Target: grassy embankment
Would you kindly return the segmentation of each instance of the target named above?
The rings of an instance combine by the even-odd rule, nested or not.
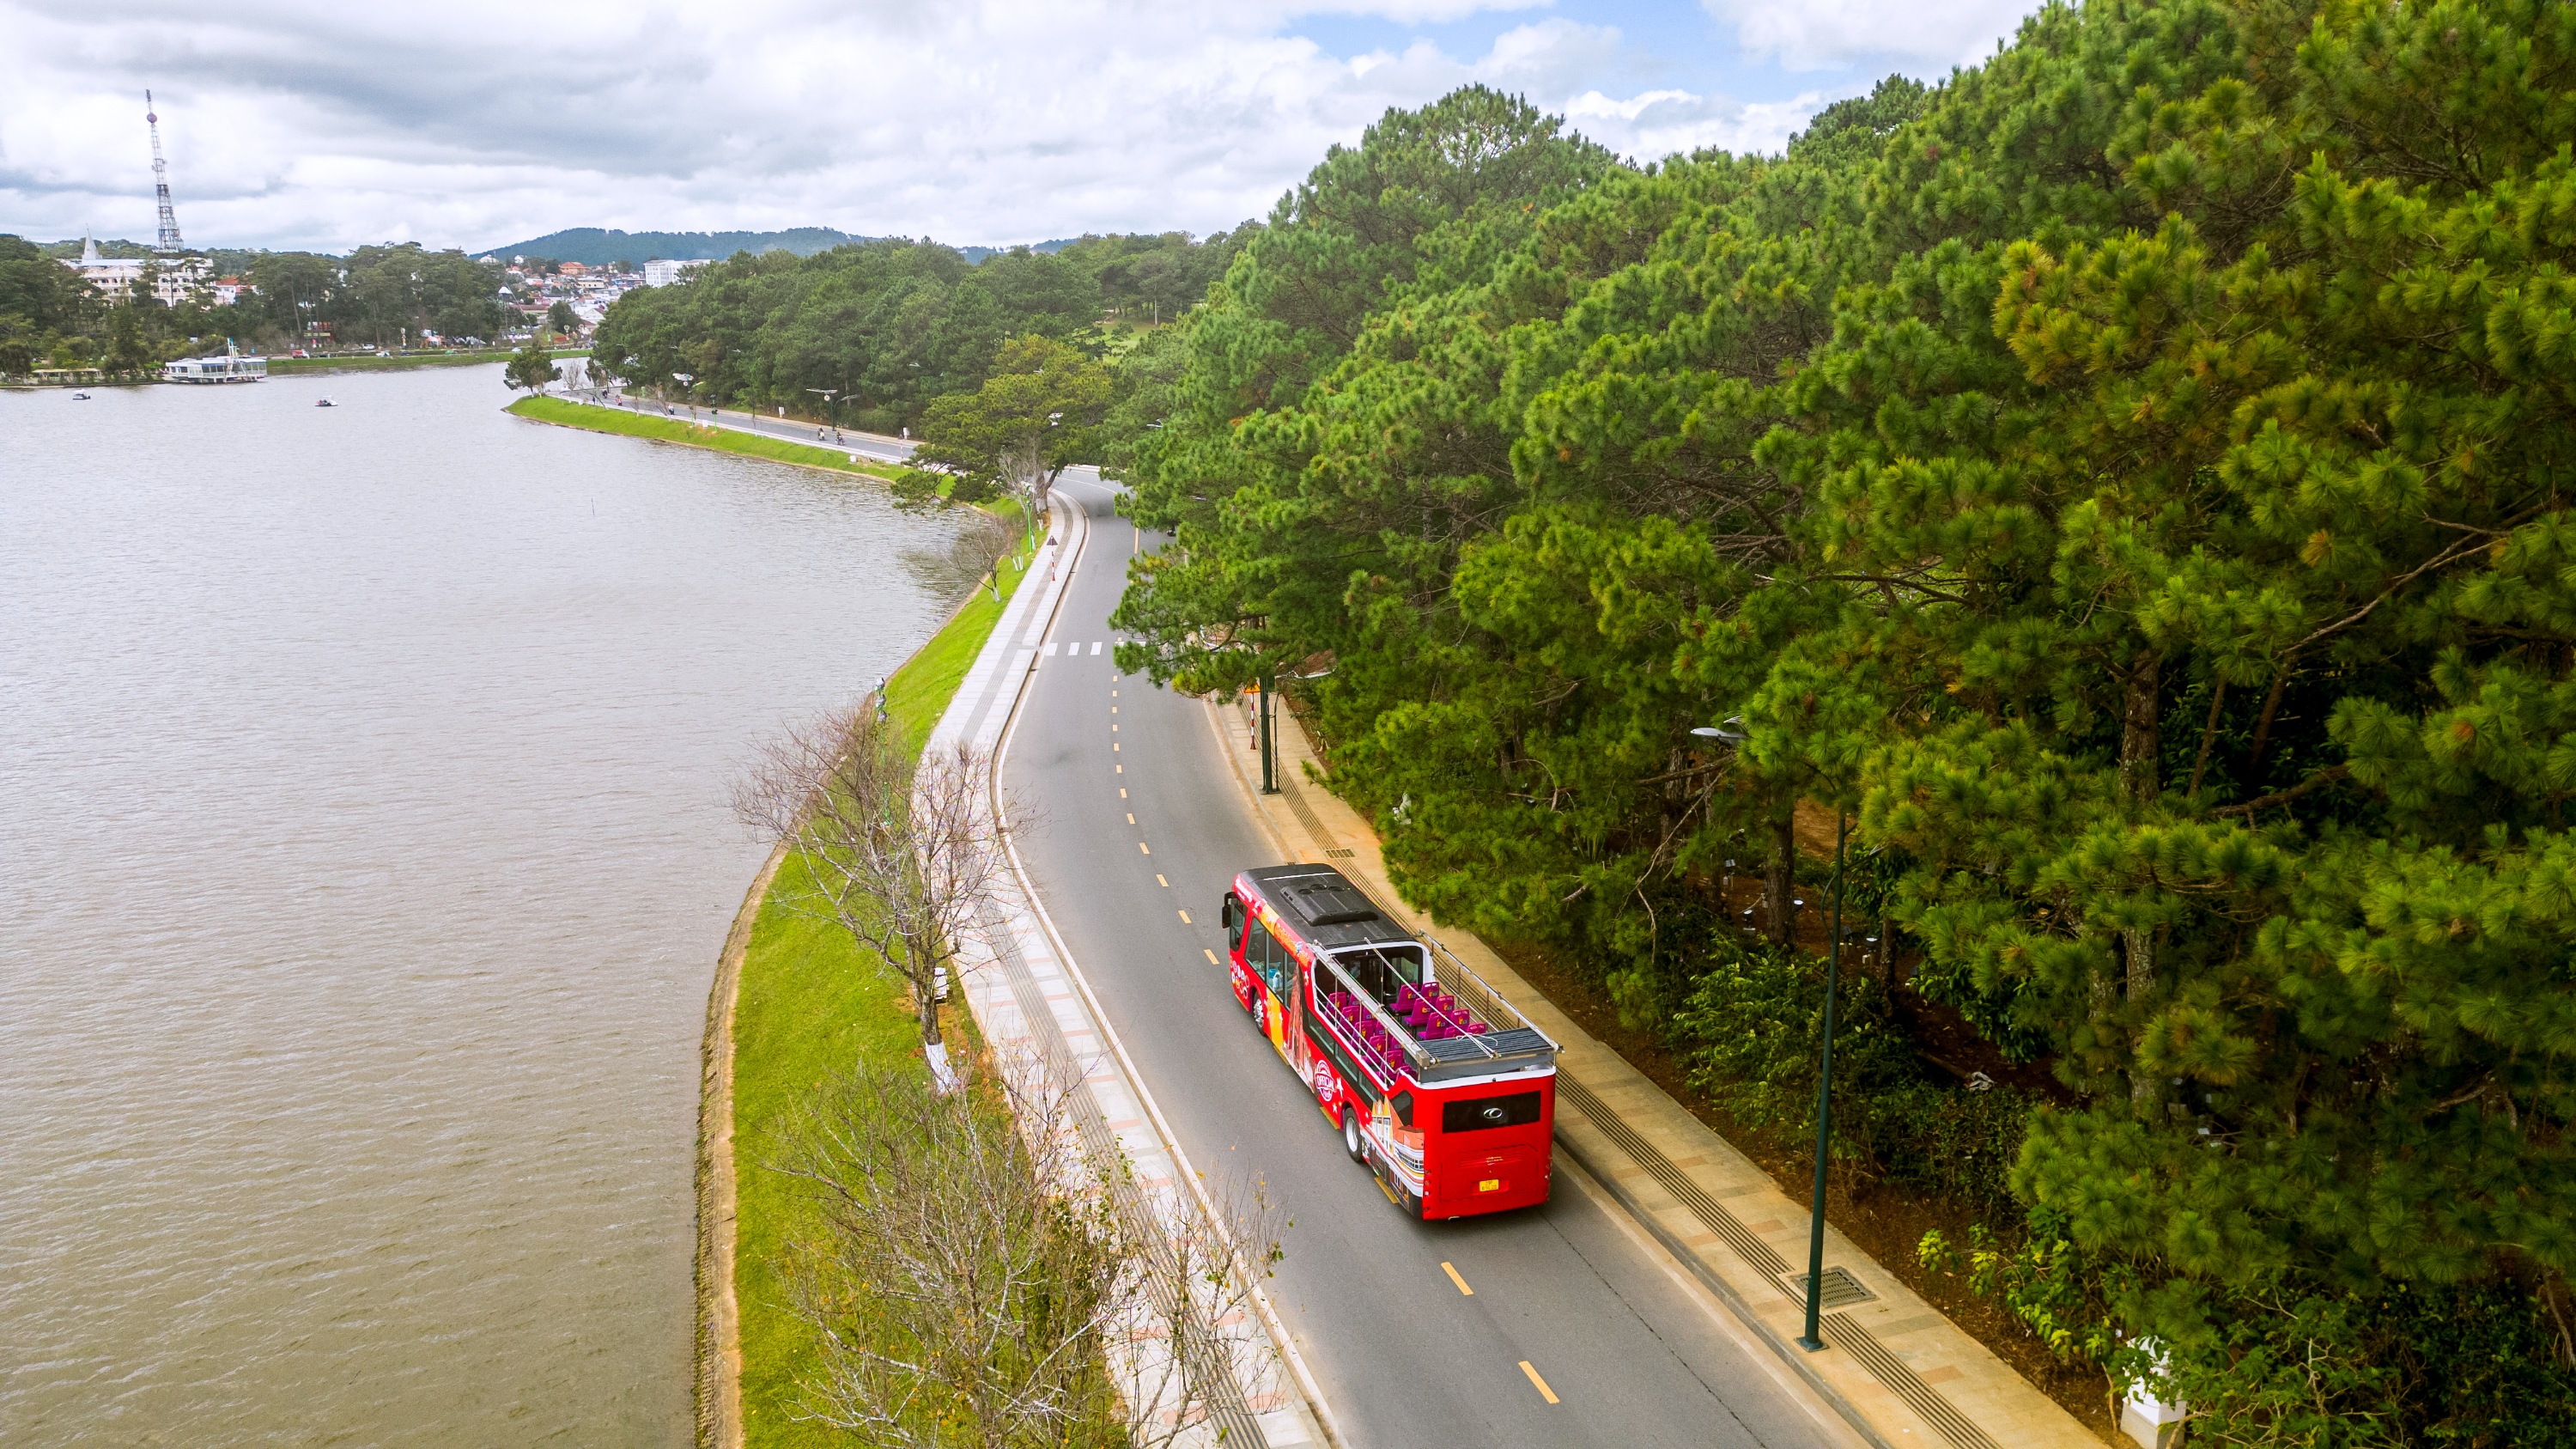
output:
[[[797,1183],[772,1169],[780,1128],[793,1121],[809,1093],[830,1074],[862,1062],[921,1064],[919,1038],[902,986],[835,925],[784,909],[774,886],[756,918],[743,963],[734,1023],[733,1098],[737,1200],[735,1286],[739,1309],[745,1436],[750,1449],[780,1449],[837,1442],[833,1436],[793,1418],[799,1375],[809,1372],[815,1358],[811,1331],[788,1310],[776,1266],[791,1243],[812,1224]],[[912,749],[919,750],[995,626],[1003,607],[989,586],[979,589],[888,682],[888,709]],[[960,1057],[972,1052],[972,1032],[960,1002],[945,1024]],[[1005,565],[1000,576],[1005,602],[1027,570]],[[781,866],[782,879],[797,866],[792,859]]]
[[[875,462],[852,462],[850,452],[656,415],[531,396],[512,402],[506,411],[534,420],[586,430],[679,443],[789,463],[891,479],[903,471],[894,465]]]

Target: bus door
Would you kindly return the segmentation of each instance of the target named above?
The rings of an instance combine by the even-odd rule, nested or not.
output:
[[[1291,1046],[1289,1034],[1293,1029],[1293,1010],[1289,1000],[1298,976],[1296,964],[1285,945],[1265,922],[1254,919],[1249,926],[1246,960],[1263,984],[1262,1028],[1279,1054],[1295,1068],[1300,1061]]]

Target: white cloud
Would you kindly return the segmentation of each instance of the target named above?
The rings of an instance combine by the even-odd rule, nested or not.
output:
[[[1548,106],[1592,105],[1578,126],[1614,148],[1644,157],[1703,144],[1752,145],[1795,128],[1783,111],[1669,90],[1613,101],[1627,68],[1618,31],[1544,15],[1502,31],[1483,56],[1452,57],[1430,42],[1343,60],[1281,30],[1303,15],[1347,12],[1411,23],[1533,8],[1545,0],[1258,0],[1233,8],[1159,0],[738,0],[715,6],[576,0],[544,7],[456,0],[434,9],[237,0],[217,9],[152,0],[78,13],[30,0],[0,0],[0,231],[150,238],[153,220],[140,91],[156,89],[182,228],[197,245],[348,245],[391,238],[482,248],[577,224],[659,230],[819,225],[974,242],[1033,240],[1087,230],[1214,229],[1260,214],[1336,142],[1349,143],[1388,107],[1419,105],[1468,80],[1486,80]]]
[[[1670,89],[1648,91],[1621,101],[1591,90],[1567,102],[1563,109],[1574,128],[1633,159],[1646,160],[1704,149],[1776,154],[1834,94],[1814,90],[1783,102],[1746,104]]]
[[[1952,65],[1974,63],[1991,54],[1996,41],[2014,34],[2022,18],[2037,8],[2032,0],[1700,0],[1708,14],[1735,27],[1740,42],[1748,54],[1775,56],[1793,71],[1878,62],[1896,64],[1917,75],[1945,73]]]

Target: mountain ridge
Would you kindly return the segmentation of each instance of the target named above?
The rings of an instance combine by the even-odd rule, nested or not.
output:
[[[809,256],[839,246],[887,239],[851,234],[827,227],[807,227],[768,231],[674,232],[620,230],[586,227],[565,229],[523,241],[472,252],[477,257],[541,256],[556,261],[575,261],[586,265],[608,265],[620,261],[723,259],[741,251],[785,250],[799,256]],[[972,264],[1007,251],[1012,247],[976,245],[955,248]],[[1052,252],[1071,244],[1072,237],[1033,244],[1032,250]]]

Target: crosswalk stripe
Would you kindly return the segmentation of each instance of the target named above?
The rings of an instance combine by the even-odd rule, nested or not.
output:
[[[1103,650],[1103,644],[1098,641],[1092,642],[1091,651],[1092,656],[1097,656],[1101,654]]]
[[[1042,648],[1042,654],[1047,657],[1052,657],[1056,655],[1058,646],[1056,641],[1047,641]]]

